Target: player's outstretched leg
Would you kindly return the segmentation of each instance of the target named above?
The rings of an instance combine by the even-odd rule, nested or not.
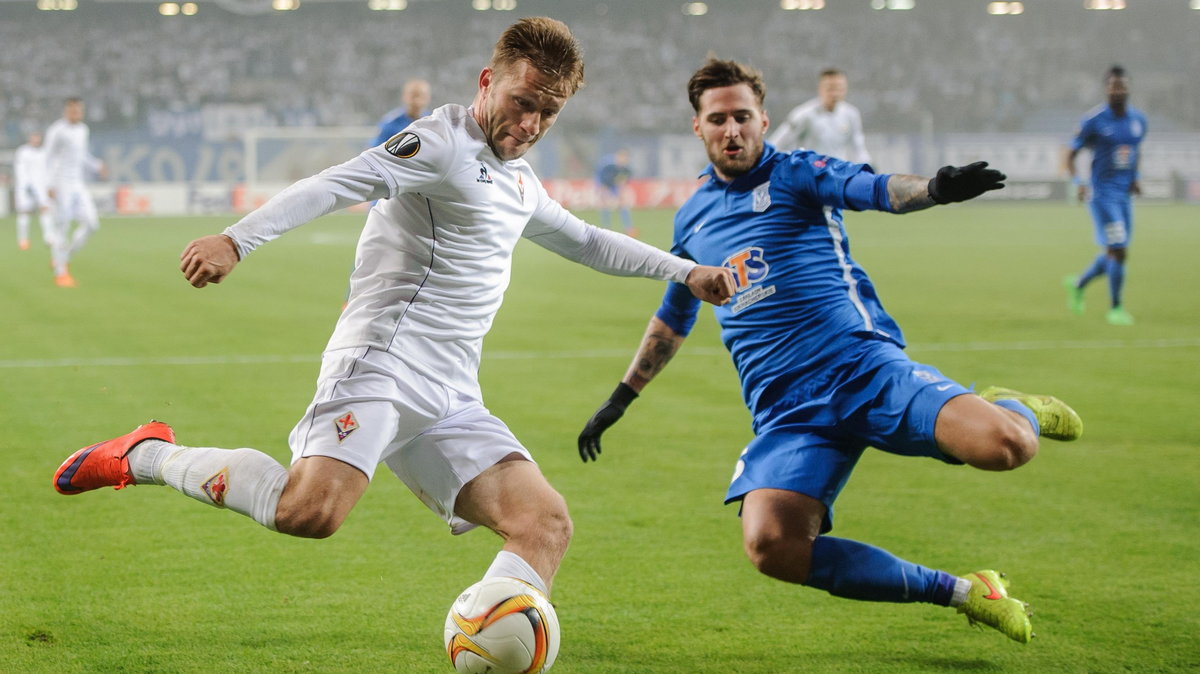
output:
[[[1026,406],[1035,416],[1039,425],[1040,435],[1052,439],[1065,441],[1076,440],[1082,435],[1083,425],[1081,418],[1070,406],[1053,396],[1037,394],[1027,394],[1001,387],[991,386],[980,391],[979,395],[986,401],[993,402],[1000,400],[1014,400]]]
[[[54,474],[54,488],[61,494],[72,495],[107,486],[121,489],[134,482],[129,465],[128,454],[136,444],[145,440],[154,439],[170,442],[175,440],[174,432],[166,423],[151,421],[122,436],[80,449],[67,458]]]
[[[982,570],[971,573],[966,576],[972,582],[967,598],[958,608],[958,612],[967,616],[970,624],[984,624],[1001,632],[1010,638],[1021,643],[1028,643],[1033,636],[1028,605],[1008,595],[1008,581],[998,572],[991,570]]]
[[[1076,315],[1083,315],[1085,312],[1085,303],[1083,290],[1078,284],[1078,276],[1070,275],[1063,278],[1063,284],[1067,294],[1067,306],[1069,311]]]

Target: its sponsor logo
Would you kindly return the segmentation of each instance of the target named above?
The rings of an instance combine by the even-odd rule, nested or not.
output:
[[[228,487],[228,468],[224,467],[218,472],[207,479],[202,485],[202,489],[215,506],[224,507],[224,502]]]
[[[385,144],[385,150],[394,156],[404,159],[410,158],[414,156],[419,152],[421,145],[420,140],[414,133],[408,132],[401,132],[388,140]]]
[[[481,162],[479,171],[479,175],[476,180],[480,183],[489,184],[493,184],[493,180],[490,175],[485,165]]]
[[[334,423],[338,438],[339,443],[360,427],[353,413],[348,411],[346,414],[335,419]]]
[[[738,298],[729,307],[730,311],[735,314],[776,293],[776,285],[766,286],[761,285],[769,273],[769,264],[766,262],[763,249],[758,247],[750,247],[726,258],[722,266],[732,270]]]
[[[827,163],[824,158],[817,158],[812,161],[811,164],[818,169],[823,168],[827,165]]]

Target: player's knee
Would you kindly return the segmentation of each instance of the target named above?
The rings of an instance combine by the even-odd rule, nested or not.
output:
[[[1036,455],[1038,448],[1038,437],[1024,419],[1016,419],[997,424],[990,432],[989,451],[981,453],[968,462],[972,466],[986,470],[999,471],[1013,470],[1027,463]]]
[[[277,507],[275,522],[276,530],[282,533],[299,537],[319,539],[328,538],[336,532],[344,520],[344,516],[329,504],[309,502],[301,503],[288,503],[282,499]]]
[[[811,563],[812,539],[789,539],[780,533],[756,532],[747,534],[744,539],[744,550],[749,560],[759,572],[776,579],[794,583],[802,583],[806,581]]]
[[[573,535],[573,525],[564,498],[551,488],[542,497],[528,501],[520,512],[510,514],[505,521],[500,521],[499,532],[507,538],[514,538],[526,541],[547,549],[565,550]]]

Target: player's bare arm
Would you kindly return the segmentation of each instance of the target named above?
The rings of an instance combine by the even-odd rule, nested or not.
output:
[[[721,267],[699,265],[692,269],[686,279],[686,284],[694,295],[701,300],[718,306],[726,304],[736,291],[731,270]]]
[[[889,180],[887,187],[889,200],[895,213],[905,213],[924,209],[937,205],[930,196],[928,188],[929,178],[914,175],[902,174],[893,174]]]
[[[200,289],[210,283],[219,283],[229,274],[239,261],[238,251],[232,239],[224,234],[217,234],[203,237],[190,242],[182,252],[180,269],[189,283]]]
[[[988,191],[1002,189],[1007,176],[998,170],[989,168],[987,162],[980,161],[964,166],[943,166],[932,179],[902,174],[891,175],[888,182],[888,193],[893,213],[905,213],[930,207],[934,205],[961,202],[976,198]]]
[[[685,337],[678,334],[659,318],[652,317],[644,335],[640,346],[623,380],[631,388],[640,393],[649,382],[665,367],[681,346]]]

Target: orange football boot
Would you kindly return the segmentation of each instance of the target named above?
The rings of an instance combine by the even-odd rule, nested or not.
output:
[[[69,288],[73,288],[77,286],[75,279],[68,273],[55,276],[55,284],[60,287]]]
[[[157,421],[151,421],[122,436],[80,449],[67,458],[54,474],[54,487],[60,494],[71,495],[111,485],[118,490],[134,483],[130,471],[127,455],[134,446],[143,440],[156,439],[174,443],[175,434],[169,425]]]

